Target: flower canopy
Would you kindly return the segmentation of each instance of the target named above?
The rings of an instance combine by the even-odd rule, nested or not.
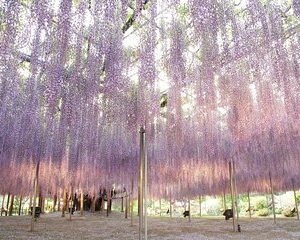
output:
[[[116,184],[129,188],[132,180],[137,181],[139,160],[139,126],[145,126],[149,167],[149,191],[154,196],[164,196],[172,192],[173,196],[180,197],[203,194],[217,194],[229,190],[228,162],[234,160],[236,168],[236,178],[239,191],[267,191],[270,173],[276,190],[291,189],[292,182],[300,188],[300,0],[293,0],[109,0],[0,0],[0,193],[28,194],[32,189],[35,165],[40,162],[39,183],[45,194],[54,194],[60,189],[71,185],[90,192]]]

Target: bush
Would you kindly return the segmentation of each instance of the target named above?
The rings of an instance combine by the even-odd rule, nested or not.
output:
[[[267,202],[266,201],[262,199],[263,200],[259,200],[256,204],[256,209],[258,210],[267,208]]]
[[[278,214],[282,214],[283,213],[283,209],[281,208],[275,208],[275,213]]]
[[[210,216],[218,216],[219,214],[219,210],[214,208],[211,208],[207,209],[207,215]]]
[[[259,217],[260,216],[263,216],[264,217],[269,215],[269,212],[267,208],[261,208],[263,209],[259,209],[257,213]]]
[[[294,217],[295,215],[295,213],[292,213],[291,209],[289,208],[287,208],[283,210],[282,213],[285,217]]]
[[[297,195],[296,198],[298,203],[300,203],[300,195]]]

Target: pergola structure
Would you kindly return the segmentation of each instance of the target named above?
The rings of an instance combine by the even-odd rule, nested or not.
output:
[[[287,1],[267,0],[135,0],[16,0],[0,1],[0,193],[27,196],[39,192],[45,196],[62,197],[65,190],[96,195],[102,189],[111,189],[113,184],[119,189],[135,187],[131,195],[137,199],[139,168],[139,127],[144,126],[146,138],[146,153],[148,161],[148,192],[152,197],[177,198],[216,194],[257,191],[262,192],[270,191],[270,184],[276,191],[300,188],[300,34],[300,0]]]

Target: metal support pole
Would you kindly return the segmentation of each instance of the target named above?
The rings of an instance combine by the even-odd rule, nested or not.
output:
[[[57,201],[58,201],[57,204],[57,211],[58,211],[62,210],[59,208],[61,208],[60,204],[61,200],[61,189],[59,189],[57,193],[58,198]]]
[[[128,216],[128,196],[126,191],[125,202],[125,217],[127,220]]]
[[[232,159],[232,166],[233,174],[234,190],[234,196],[235,204],[236,220],[236,224],[238,227],[239,223],[239,217],[238,202],[238,194],[237,190],[236,177],[236,170],[235,163]]]
[[[225,191],[224,189],[223,198],[223,202],[224,206],[223,204],[224,208],[224,212],[227,208],[226,203],[226,196]]]
[[[276,217],[275,206],[274,195],[273,186],[271,172],[269,172],[270,186],[271,191],[272,203],[273,214],[274,220],[274,225],[276,222]]]
[[[170,218],[172,218],[172,200],[171,189],[170,191],[170,208],[169,212],[170,214]]]
[[[250,219],[252,217],[251,210],[251,206],[250,197],[250,193],[248,190],[248,205],[249,215]]]
[[[21,214],[22,205],[22,201],[23,197],[21,193],[19,200],[19,204],[18,213],[19,217]]]
[[[140,156],[139,183],[139,232],[139,240],[142,240],[143,236],[143,229],[145,234],[144,233],[145,238],[143,239],[147,240],[147,226],[146,209],[144,210],[146,199],[146,195],[145,186],[148,182],[144,179],[147,177],[146,170],[147,165],[146,161],[145,144],[145,130],[142,126],[140,129]],[[145,217],[143,216],[145,213]]]
[[[1,212],[1,217],[2,215],[2,211],[4,208],[5,196],[5,192],[2,199]]]
[[[8,215],[8,211],[9,207],[10,199],[11,194],[9,192],[8,195],[6,206],[6,210],[5,215],[6,217]]]
[[[295,203],[295,207],[297,216],[297,220],[299,220],[299,216],[298,205],[296,193],[295,189],[294,180],[293,178],[292,180],[292,184],[294,195]]]
[[[130,192],[131,202],[130,200],[131,204],[131,208],[130,210],[131,216],[131,226],[133,226],[133,199],[134,201],[133,197],[134,183],[134,181],[132,177],[131,184],[131,194]]]
[[[65,187],[63,190],[63,202],[62,213],[62,217],[65,217],[65,213],[67,206],[67,191]]]
[[[189,219],[188,217],[189,222],[191,222],[191,210],[190,199],[188,199],[188,205],[189,217],[188,215]]]
[[[161,203],[161,197],[159,200],[159,210],[160,218],[162,214]]]
[[[39,170],[40,162],[38,161],[36,165],[36,168],[34,182],[34,193],[33,200],[32,215],[30,229],[31,232],[34,231],[35,214],[36,210],[37,195],[38,189],[38,180]]]
[[[148,177],[148,167],[147,156],[145,146],[146,145],[145,132],[144,133],[144,168],[144,188],[143,186],[144,194],[144,202],[143,200],[144,206],[144,239],[147,240],[148,238],[148,230],[147,213],[147,203],[148,193],[147,189],[148,183],[147,181]]]
[[[200,218],[202,215],[202,197],[203,196],[199,195],[199,210]]]
[[[84,199],[83,190],[81,187],[80,198],[80,215],[83,216],[84,212]]]
[[[230,160],[229,165],[229,169],[230,183],[230,187],[231,197],[232,205],[233,221],[233,229],[234,233],[236,231],[235,228],[235,221],[236,223],[235,216],[235,204],[234,195],[233,176],[232,163]]]
[[[12,216],[13,212],[14,202],[14,196],[15,198],[14,194],[12,194],[9,208],[8,210],[9,214],[7,215]]]
[[[73,200],[73,189],[71,185],[70,189],[69,204],[69,210],[68,208],[69,212],[69,219],[71,222],[72,218],[73,203],[74,205]]]

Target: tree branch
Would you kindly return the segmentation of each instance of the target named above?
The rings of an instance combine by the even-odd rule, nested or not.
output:
[[[138,15],[137,13],[142,11],[143,8],[144,10],[146,5],[150,0],[145,0],[143,1],[143,5],[142,9],[136,9],[134,11],[127,21],[126,22],[122,28],[122,32],[124,33],[133,25],[136,20],[136,18]],[[131,6],[129,7],[133,9]]]

